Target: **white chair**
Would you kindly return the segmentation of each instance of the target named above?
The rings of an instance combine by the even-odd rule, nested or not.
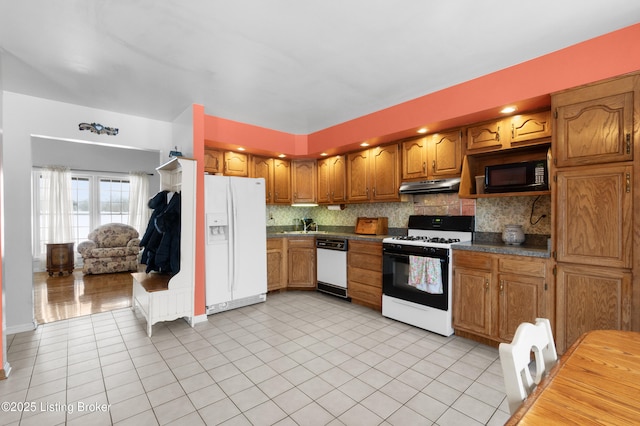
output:
[[[511,414],[513,414],[532,391],[542,378],[555,364],[557,360],[557,354],[549,320],[544,318],[536,318],[536,325],[529,323],[523,323],[518,326],[512,343],[500,343],[499,348],[499,354],[501,362],[507,398]],[[530,366],[531,362],[531,352],[533,352],[535,360],[535,379],[531,376]]]

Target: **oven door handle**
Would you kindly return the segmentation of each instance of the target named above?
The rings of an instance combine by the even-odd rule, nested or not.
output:
[[[394,253],[386,252],[383,254],[392,258],[398,258],[407,259],[411,256],[420,257],[424,257],[436,259],[440,260],[441,262],[445,262],[449,259],[445,258],[440,257],[442,256],[435,256],[424,254],[426,255],[415,254],[409,255],[411,254],[399,253]]]

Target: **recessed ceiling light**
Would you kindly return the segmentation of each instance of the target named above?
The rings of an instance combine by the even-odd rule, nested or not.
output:
[[[245,148],[242,147],[238,147],[237,150],[240,151],[245,151]]]
[[[284,154],[279,154],[278,157],[280,158],[284,158],[287,156]]]
[[[518,109],[514,106],[508,106],[504,108],[499,112],[506,114],[511,113],[516,111]]]
[[[323,156],[325,156],[329,155],[325,152],[324,152],[319,155]]]
[[[359,145],[363,147],[369,146],[369,143],[365,142],[364,142]]]
[[[417,130],[417,133],[422,134],[423,134],[427,133],[428,129],[426,128],[421,128]]]

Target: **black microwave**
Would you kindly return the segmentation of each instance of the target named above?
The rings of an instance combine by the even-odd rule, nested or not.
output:
[[[485,166],[485,193],[491,193],[538,191],[548,190],[549,186],[547,160],[541,160]]]

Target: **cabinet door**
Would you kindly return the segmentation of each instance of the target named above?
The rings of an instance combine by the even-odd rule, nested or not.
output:
[[[487,336],[491,336],[491,323],[492,319],[491,304],[491,280],[492,276],[491,272],[457,267],[454,273],[453,316],[453,323],[454,327],[466,331]]]
[[[267,240],[267,290],[270,291],[278,290],[286,287],[287,283],[287,260],[285,255],[286,251],[285,244],[285,239],[281,238],[272,238]]]
[[[219,173],[223,173],[223,153],[220,151],[204,147],[204,171],[212,174]]]
[[[554,147],[555,147],[555,157],[558,167],[626,161],[633,160],[633,143],[632,139],[633,125],[633,92],[628,92],[607,96],[602,98],[565,105],[556,105],[556,110],[557,117]]]
[[[292,200],[291,191],[291,163],[287,160],[277,159],[273,159],[274,176],[273,179],[274,183],[273,188],[274,193],[273,202],[277,204],[291,204]]]
[[[261,157],[257,157],[253,156],[253,169],[252,173],[253,177],[260,178],[260,177],[265,179],[265,195],[267,204],[273,204],[274,180],[274,164],[273,159],[269,158]]]
[[[345,156],[335,156],[330,159],[331,164],[330,175],[330,186],[331,192],[330,197],[330,201],[334,203],[342,203],[346,201],[347,197],[347,190],[346,167]]]
[[[370,161],[372,196],[372,200],[377,201],[394,201],[399,200],[400,174],[399,171],[399,149],[398,144],[386,145],[388,146],[377,147],[370,150]]]
[[[493,122],[485,123],[467,128],[467,151],[482,150],[491,150],[500,149],[502,146],[502,137],[501,132],[504,132],[503,121]]]
[[[428,176],[427,167],[427,149],[429,138],[427,137],[423,137],[421,138],[403,142],[402,147],[402,179],[426,178]]]
[[[318,203],[329,203],[331,200],[330,196],[331,190],[330,182],[331,176],[331,164],[332,158],[326,158],[318,161],[317,166],[317,199]]]
[[[448,175],[460,175],[462,162],[462,132],[459,130],[449,132],[436,134],[432,135],[432,147],[429,158],[430,163],[430,176],[436,177]]]
[[[535,319],[539,317],[546,317],[544,308],[545,290],[545,278],[534,277],[516,274],[499,274],[498,278],[499,290],[499,306],[498,310],[499,320],[499,338],[505,341],[511,341],[519,324],[523,322],[528,322],[535,323]]]
[[[511,118],[511,135],[510,139],[511,147],[530,145],[537,143],[548,143],[551,136],[551,116],[550,111],[544,111],[542,112],[517,115]]]
[[[316,288],[316,267],[315,242],[313,238],[306,238],[304,239],[288,239],[288,286],[298,288]]]
[[[248,155],[241,153],[228,151],[224,153],[225,169],[223,174],[230,176],[248,177],[249,164],[248,163]]]
[[[347,155],[347,199],[350,201],[369,201],[369,150],[358,151]]]
[[[317,175],[316,170],[316,160],[306,160],[302,161],[294,161],[292,165],[292,181],[293,203],[314,203],[317,201],[316,196],[316,179]]]
[[[632,268],[632,166],[615,165],[563,170],[557,172],[557,261],[562,262],[597,265],[622,268]]]
[[[557,264],[557,297],[556,344],[561,354],[586,331],[597,329],[611,329],[626,330],[630,329],[631,313],[631,275],[629,271],[611,268],[593,267],[581,265],[567,265]]]

